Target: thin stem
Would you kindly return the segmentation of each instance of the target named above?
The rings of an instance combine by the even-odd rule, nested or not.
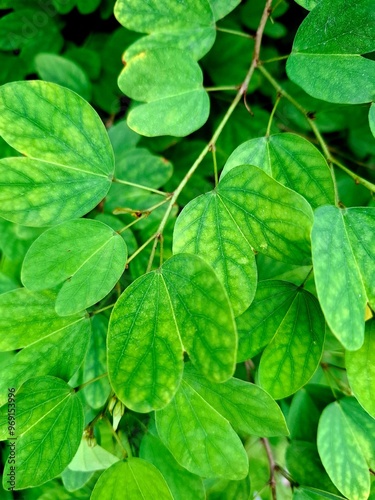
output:
[[[169,201],[172,195],[169,192],[168,195],[165,199],[150,207],[146,209],[139,210],[128,208],[118,208],[114,210],[113,209],[113,214],[117,215],[120,214],[127,214],[135,216],[137,219],[135,220],[140,220],[143,213],[144,217],[146,217],[150,215],[152,211],[161,206]],[[122,232],[125,229],[121,229]],[[130,224],[132,225],[134,222]]]
[[[92,316],[100,313],[104,311],[113,307],[114,307],[115,303],[108,305],[92,312],[89,314]]]
[[[148,246],[149,243],[155,239],[157,235],[155,234],[154,234],[144,243],[128,258],[127,263],[128,264],[140,253],[142,252],[144,248]]]
[[[212,148],[211,147],[213,162],[214,172],[215,186],[217,186],[218,182],[218,171],[216,153],[216,148],[214,144]]]
[[[265,449],[269,463],[270,469],[270,474],[269,483],[273,500],[277,500],[276,488],[275,471],[277,467],[274,459],[269,441],[267,438],[262,438],[260,439]]]
[[[83,389],[87,386],[91,384],[108,376],[107,372],[106,372],[86,382],[81,384],[78,386],[74,388],[74,392],[77,392]]]
[[[265,6],[263,12],[255,37],[255,42],[251,65],[247,73],[243,82],[239,88],[237,93],[209,142],[202,151],[188,171],[172,195],[171,199],[163,218],[160,223],[152,249],[147,269],[151,269],[159,237],[163,232],[173,207],[180,194],[208,152],[216,143],[221,133],[236,107],[246,93],[250,82],[255,70],[259,63],[259,56],[262,38],[265,26],[271,10],[272,0],[266,0]]]
[[[112,425],[109,419],[107,418],[105,418],[105,420],[110,429],[112,434],[122,451],[123,457],[123,458],[127,458],[129,455],[128,451],[120,439],[116,431],[114,430]]]
[[[164,258],[164,238],[162,234],[161,234],[159,239],[160,241],[160,267],[162,266]]]
[[[272,123],[274,116],[276,110],[281,98],[281,94],[278,93],[276,98],[275,103],[271,112],[267,127],[266,133],[266,137],[269,137],[271,129]]]
[[[113,178],[112,182],[113,182],[133,187],[164,196],[168,196],[170,194],[165,192],[155,189],[142,185],[119,179],[115,178]]]
[[[375,192],[375,184],[372,183],[364,179],[353,172],[342,164],[337,160],[335,158],[331,158],[332,163],[341,169],[345,172],[351,177],[353,178],[356,184],[360,184],[367,188],[368,189],[373,193]]]
[[[264,64],[266,64],[279,61],[284,60],[288,58],[290,54],[287,55],[281,56],[280,56],[272,58],[266,60],[262,60],[261,62],[262,66]]]
[[[119,234],[121,234],[127,229],[128,229],[141,220],[147,217],[148,217],[149,214],[148,213],[144,213],[140,215],[142,216],[136,217],[137,218],[116,232]]]
[[[253,35],[236,30],[228,29],[229,28],[224,28],[217,26],[216,25],[216,30],[222,32],[239,36],[250,39],[253,39],[254,37]]]
[[[300,286],[301,288],[304,287],[308,279],[312,273],[313,271],[313,266],[311,266],[311,268],[307,274],[304,280],[301,284]]]
[[[234,90],[238,90],[238,86],[235,85],[231,86],[227,86],[209,87],[205,87],[205,90],[208,92],[221,91]]]

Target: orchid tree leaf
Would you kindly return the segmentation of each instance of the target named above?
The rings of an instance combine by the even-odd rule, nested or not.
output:
[[[333,3],[329,0],[321,0],[307,16],[300,26],[295,37],[291,55],[289,56],[286,69],[290,79],[299,85],[309,94],[316,98],[336,103],[349,104],[358,104],[374,101],[375,62],[361,55],[375,51],[375,20],[372,0],[359,0],[355,2],[347,2],[347,0],[337,0]]]
[[[173,252],[197,254],[212,266],[223,284],[227,292],[236,317],[244,312],[249,306],[254,298],[257,281],[257,270],[254,253],[250,242],[245,233],[240,229],[227,210],[225,205],[215,190],[194,199],[186,206],[178,217],[175,225],[173,239]]]
[[[92,492],[90,500],[153,500],[157,498],[161,500],[173,500],[171,493],[162,475],[156,467],[150,463],[140,458],[130,458],[125,462],[121,461],[116,463],[109,468],[101,475]]]
[[[217,195],[230,216],[241,231],[251,243],[253,248],[257,251],[275,259],[294,264],[310,264],[311,260],[310,247],[310,234],[313,216],[311,207],[304,198],[297,193],[283,186],[257,167],[248,165],[242,165],[234,168],[221,179],[216,189]]]
[[[111,385],[122,402],[135,411],[142,412],[163,408],[173,397],[181,381],[183,368],[183,350],[187,351],[193,363],[202,374],[210,379],[218,382],[226,380],[231,377],[234,371],[237,347],[237,335],[232,311],[225,291],[213,270],[200,258],[194,255],[179,254],[166,261],[160,269],[147,274],[135,280],[125,291],[115,305],[110,320],[108,339],[108,366]]]
[[[302,195],[314,209],[321,205],[335,203],[335,194],[332,176],[327,163],[325,159],[316,147],[309,141],[295,134],[289,133],[283,133],[252,139],[242,144],[232,152],[221,174],[221,179],[232,169],[239,165],[246,164],[258,166],[280,183]]]
[[[0,160],[0,217],[28,226],[51,226],[88,213],[104,198],[110,187],[114,169],[113,151],[105,128],[100,118],[90,105],[74,92],[53,83],[41,81],[9,82],[0,88],[0,135],[14,148],[26,157],[7,158]]]
[[[83,409],[77,395],[67,383],[57,378],[48,376],[32,378],[26,382],[15,395],[17,407],[17,420],[15,436],[8,436],[7,404],[2,407],[0,413],[0,439],[13,438],[16,443],[16,490],[39,486],[61,474],[76,453],[82,436],[84,425]],[[5,489],[11,464],[6,460],[3,478],[3,484]]]
[[[209,112],[209,100],[207,92],[203,89],[203,76],[200,67],[190,54],[179,49],[166,47],[162,49],[147,49],[129,59],[119,77],[118,84],[121,90],[131,98],[139,102],[130,109],[127,119],[128,126],[139,134],[147,136],[172,135],[179,137],[187,135],[198,129],[206,122]]]
[[[127,258],[127,247],[122,237],[111,228],[101,222],[88,219],[76,219],[47,230],[32,244],[26,255],[22,268],[21,279],[26,288],[37,291],[54,287],[63,284],[57,295],[56,306],[57,313],[61,315],[71,315],[93,305],[110,292],[124,271]]]
[[[315,218],[312,233],[312,252],[316,286],[319,300],[327,322],[330,328],[346,349],[355,351],[361,347],[364,341],[365,313],[367,301],[373,308],[375,303],[375,271],[373,263],[375,258],[375,242],[373,235],[375,224],[375,208],[350,208],[342,210],[333,206],[325,206],[318,209],[315,213]]]
[[[364,342],[361,348],[355,351],[346,351],[346,364],[347,374],[350,386],[359,402],[370,415],[375,419],[375,320],[371,320],[366,323]]]
[[[235,480],[243,479],[248,473],[248,457],[238,436],[225,418],[221,415],[207,402],[186,382],[182,381],[174,398],[165,408],[156,412],[156,423],[159,436],[175,458],[180,464],[192,473],[205,477],[218,477]]]

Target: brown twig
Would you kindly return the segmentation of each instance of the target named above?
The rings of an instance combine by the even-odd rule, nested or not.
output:
[[[277,500],[275,472],[278,466],[276,464],[274,459],[269,441],[267,438],[261,438],[261,441],[265,449],[269,463],[270,469],[270,474],[269,483],[273,500]]]

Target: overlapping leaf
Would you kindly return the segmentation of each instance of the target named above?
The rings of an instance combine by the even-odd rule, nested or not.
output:
[[[335,201],[334,187],[331,173],[324,157],[311,142],[297,135],[289,133],[282,133],[250,140],[240,145],[229,158],[221,175],[221,179],[229,171],[238,165],[247,164],[257,166],[282,184],[300,194],[315,208],[320,205],[331,204]]]
[[[340,492],[350,499],[367,499],[370,492],[370,477],[369,468],[373,470],[375,463],[375,421],[365,412],[354,398],[347,398],[330,404],[323,412],[319,423],[318,434],[318,449],[323,464],[329,476]]]
[[[90,498],[92,500],[115,500],[132,499],[153,500],[157,498],[161,500],[174,500],[165,481],[158,469],[148,462],[140,458],[132,458],[124,462],[119,462],[113,465],[102,474],[97,482]]]
[[[78,448],[82,435],[84,423],[83,410],[78,397],[64,381],[54,377],[37,377],[27,381],[16,394],[17,409],[16,430],[16,436],[8,436],[7,405],[2,407],[0,414],[0,439],[15,438],[16,448],[16,490],[38,486],[52,479],[61,473],[72,459]],[[7,461],[4,469],[3,484],[5,489],[11,464]]]
[[[239,360],[247,359],[253,356],[265,347],[259,366],[259,381],[264,389],[277,399],[281,399],[295,392],[311,378],[319,364],[322,353],[325,334],[325,327],[324,318],[316,298],[308,292],[290,283],[279,281],[265,281],[259,283],[255,298],[249,309],[237,319],[239,334]]]
[[[54,287],[63,283],[57,295],[56,310],[60,315],[68,315],[73,314],[94,304],[104,297],[116,284],[124,270],[127,257],[127,249],[123,238],[108,226],[100,222],[89,219],[76,219],[51,228],[43,233],[31,246],[24,260],[21,278],[26,288],[36,291]]]
[[[69,465],[69,469],[73,471],[82,471],[87,472],[106,469],[115,463],[120,459],[97,444],[93,445],[89,444],[87,439],[83,438],[79,446],[77,451]]]
[[[118,397],[128,406],[136,411],[143,412],[164,407],[173,397],[181,380],[183,368],[183,349],[188,352],[191,360],[200,372],[211,380],[218,381],[225,381],[233,374],[237,347],[237,337],[233,316],[226,293],[214,272],[201,258],[193,255],[179,254],[166,261],[159,270],[149,273],[135,280],[125,291],[117,302],[111,316],[108,339],[108,366],[111,383]]]
[[[210,405],[186,382],[182,381],[174,398],[164,409],[156,412],[156,423],[159,436],[175,458],[181,465],[191,472],[206,477],[221,477],[227,479],[238,480],[244,478],[248,473],[248,458],[239,437],[234,431],[227,420]]]
[[[369,123],[371,131],[375,138],[375,105],[373,102],[371,106],[370,105],[369,116]]]
[[[67,220],[84,215],[97,205],[109,190],[114,168],[113,151],[104,126],[96,112],[83,99],[73,92],[52,83],[40,81],[10,82],[0,88],[0,135],[13,147],[27,157],[0,159],[0,215],[9,220],[31,226],[45,226],[57,224]]]
[[[202,126],[208,118],[209,110],[209,100],[207,92],[203,89],[203,77],[202,72],[198,64],[189,53],[175,48],[164,48],[162,49],[148,49],[139,53],[128,60],[125,67],[119,77],[118,84],[121,90],[127,95],[133,99],[140,102],[133,106],[128,115],[127,120],[129,127],[142,135],[151,136],[165,135],[186,136]]]
[[[316,212],[312,234],[312,248],[315,279],[319,300],[328,324],[332,331],[347,350],[357,350],[362,346],[364,338],[365,316],[365,310],[367,301],[375,308],[375,268],[374,264],[375,254],[375,241],[373,234],[375,223],[375,208],[351,208],[342,210],[333,206],[320,207]]]
[[[375,62],[361,55],[375,51],[375,17],[372,0],[359,0],[355,2],[349,2],[345,0],[337,0],[333,3],[329,0],[321,0],[301,24],[294,41],[292,52],[287,63],[287,71],[289,78],[299,85],[308,93],[317,98],[331,102],[353,104],[371,102],[374,98]]]

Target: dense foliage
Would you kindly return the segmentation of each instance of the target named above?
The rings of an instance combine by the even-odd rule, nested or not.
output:
[[[4,499],[151,499],[350,499],[375,499],[375,202],[375,104],[375,11],[372,0],[116,0],[0,0],[0,363],[0,435],[2,450]]]

